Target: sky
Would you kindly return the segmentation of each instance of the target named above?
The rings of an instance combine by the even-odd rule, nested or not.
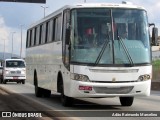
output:
[[[5,52],[12,52],[12,39],[13,41],[13,53],[19,55],[20,55],[21,39],[21,27],[22,29],[22,56],[25,57],[26,31],[29,26],[30,25],[35,22],[43,18],[44,14],[44,9],[40,6],[49,7],[46,10],[45,14],[47,15],[64,6],[65,5],[67,5],[79,3],[84,3],[85,0],[46,0],[46,4],[27,3],[7,2],[0,2],[0,52],[4,52],[4,42],[5,44]],[[155,23],[155,24],[160,30],[160,17],[159,13],[160,5],[160,0],[126,0],[124,1],[129,1],[137,5],[142,6],[147,10],[149,23]],[[120,3],[123,1],[121,0],[86,0],[87,4],[92,2],[97,3]],[[160,31],[159,29],[159,33],[160,35]]]

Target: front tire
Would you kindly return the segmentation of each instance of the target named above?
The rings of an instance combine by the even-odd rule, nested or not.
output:
[[[62,80],[60,85],[61,97],[61,101],[63,106],[68,107],[73,105],[73,98],[69,97],[64,94],[64,86]]]
[[[119,100],[120,98],[120,102],[122,106],[131,106],[133,104],[134,98],[135,97],[120,97]]]
[[[2,83],[7,84],[7,81],[5,80],[2,81],[4,82]]]
[[[3,79],[1,78],[0,80],[0,84],[2,84],[3,83]]]

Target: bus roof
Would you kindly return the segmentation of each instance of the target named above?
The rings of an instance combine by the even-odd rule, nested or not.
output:
[[[145,9],[143,7],[132,4],[131,3],[129,4],[125,3],[127,4],[123,4],[111,3],[82,3],[84,4],[79,4],[71,5],[70,8],[84,8],[88,7],[86,8],[91,7],[95,7],[99,8],[100,7],[115,8],[130,8],[141,9]]]
[[[34,26],[44,22],[44,21],[48,20],[57,15],[63,12],[63,10],[67,9],[68,7],[68,9],[81,8],[124,8],[128,9],[126,8],[135,9],[140,9],[145,10],[143,7],[132,4],[125,4],[109,3],[82,3],[84,4],[79,4],[67,5],[50,14],[44,18],[32,24],[31,25],[29,28],[35,27]]]

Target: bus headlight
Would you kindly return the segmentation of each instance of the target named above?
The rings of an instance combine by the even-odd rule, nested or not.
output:
[[[151,79],[151,75],[150,74],[147,74],[139,76],[138,81],[145,81]]]
[[[89,82],[90,81],[88,77],[88,76],[85,75],[72,73],[71,75],[71,79],[80,81]]]
[[[5,74],[9,74],[11,72],[9,70],[5,70]]]

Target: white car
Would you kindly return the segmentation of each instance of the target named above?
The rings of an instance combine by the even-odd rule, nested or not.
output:
[[[24,60],[22,59],[6,59],[3,63],[3,73],[1,81],[1,83],[7,84],[5,83],[9,82],[15,82],[25,84],[26,76],[26,64]]]

